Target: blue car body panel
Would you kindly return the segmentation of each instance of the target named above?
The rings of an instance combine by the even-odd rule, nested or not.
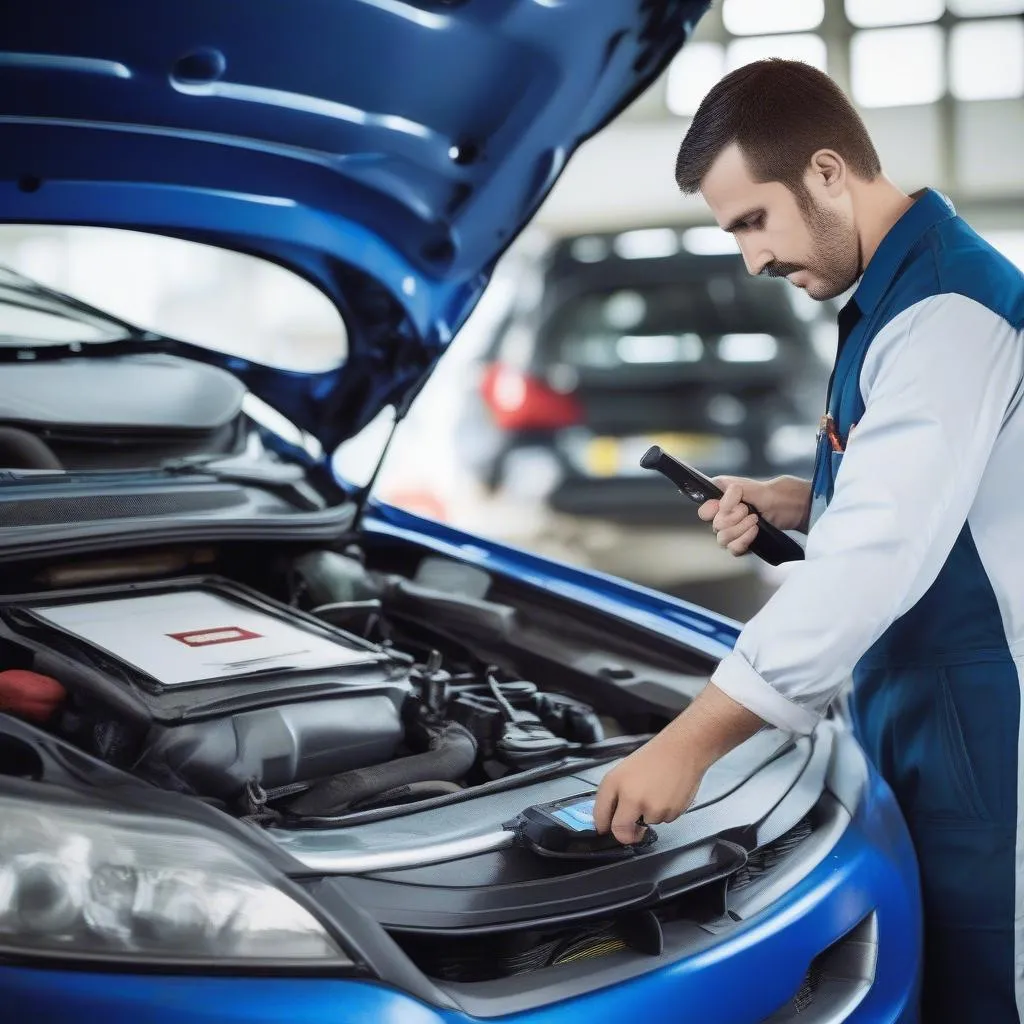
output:
[[[540,206],[576,148],[658,77],[692,30],[710,0],[601,0],[488,0],[487,4],[400,0],[163,0],[95,0],[85,8],[74,0],[39,0],[0,8],[0,221],[103,225],[165,233],[246,251],[289,266],[314,282],[336,302],[350,332],[347,364],[327,374],[282,373],[211,353],[207,357],[237,372],[254,392],[331,450],[419,381],[473,309],[498,258]]]
[[[874,775],[852,823],[828,856],[785,896],[722,943],[694,956],[653,970],[640,978],[540,1009],[500,1018],[516,1024],[574,1024],[641,1019],[656,1024],[676,1024],[682,1020],[729,1024],[757,1024],[793,997],[814,955],[842,936],[874,909],[878,917],[879,949],[875,980],[865,1000],[845,1019],[854,1024],[915,1024],[921,931],[914,856],[890,791]],[[0,966],[0,1004],[14,1022],[98,1024],[129,1019],[135,1024],[219,1024],[269,1022],[296,1024],[459,1024],[474,1019],[456,1011],[437,1009],[374,983],[325,979],[211,978],[45,970]]]
[[[673,638],[712,658],[720,659],[732,649],[739,630],[739,624],[684,601],[621,579],[551,561],[523,550],[475,537],[392,506],[372,502],[362,529],[369,540],[409,544],[458,559],[614,615],[633,624]]]

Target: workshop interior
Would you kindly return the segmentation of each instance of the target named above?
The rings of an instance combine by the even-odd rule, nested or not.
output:
[[[704,95],[727,73],[766,56],[800,60],[827,73],[849,94],[900,189],[936,188],[988,243],[1024,271],[1024,0],[484,0],[320,0],[86,5],[47,0],[0,15],[0,1021],[241,1021],[566,1024],[615,1020],[914,1024],[921,965],[920,883],[909,836],[891,793],[858,744],[841,698],[808,736],[766,726],[711,767],[686,813],[623,844],[594,824],[595,795],[605,776],[693,703],[740,633],[804,557],[803,544],[765,521],[753,554],[732,558],[696,513],[722,477],[811,476],[845,295],[819,302],[780,278],[749,275],[734,239],[672,177],[677,148]]]

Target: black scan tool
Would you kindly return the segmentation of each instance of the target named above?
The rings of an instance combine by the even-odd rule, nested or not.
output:
[[[708,500],[722,498],[723,492],[712,481],[698,471],[663,451],[659,446],[651,446],[641,458],[640,463],[643,468],[658,471],[672,482],[682,493],[696,503],[701,504]],[[749,550],[772,566],[804,559],[804,550],[798,543],[763,518],[754,506],[745,501],[752,513],[758,515],[758,533]]]
[[[519,843],[541,855],[555,858],[587,860],[619,859],[633,856],[650,848],[657,840],[657,835],[650,826],[645,826],[640,842],[630,845],[621,844],[612,833],[600,834],[595,829],[593,815],[596,793],[591,792],[528,807],[504,828],[515,833]]]

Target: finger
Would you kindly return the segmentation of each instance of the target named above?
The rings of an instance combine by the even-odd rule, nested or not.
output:
[[[595,829],[600,834],[605,834],[610,830],[612,819],[616,809],[617,797],[617,787],[613,774],[608,774],[600,784],[595,799],[595,804],[593,814]]]
[[[705,522],[711,522],[719,512],[719,499],[711,499],[700,505],[697,511],[698,517]]]
[[[756,523],[752,528],[746,532],[727,546],[727,550],[734,555],[739,556],[747,553],[750,547],[756,538],[758,531]]]
[[[758,523],[756,516],[751,515],[735,526],[721,532],[717,534],[716,539],[720,546],[726,548],[742,538],[754,528],[757,527]]]
[[[638,842],[643,830],[636,823],[643,813],[641,804],[636,800],[620,795],[611,824],[611,830],[616,839],[625,846]]]
[[[720,510],[713,520],[713,528],[716,532],[736,526],[751,514],[750,510],[745,504],[741,503],[730,511]]]
[[[668,816],[672,811],[666,806],[652,809],[650,808],[645,809],[642,820],[643,824],[640,827],[640,832],[645,831],[648,826],[660,824],[670,820]]]
[[[730,484],[725,490],[720,501],[720,512],[726,512],[730,511],[738,505],[742,499],[743,491],[742,487],[737,484]]]
[[[735,542],[750,532],[751,528],[756,528],[758,521],[756,515],[750,514],[737,524],[721,531],[717,533],[716,539],[719,545],[723,547],[728,547]]]

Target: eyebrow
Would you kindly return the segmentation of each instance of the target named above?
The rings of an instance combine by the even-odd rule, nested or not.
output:
[[[723,230],[728,233],[733,233],[739,228],[743,226],[745,222],[760,216],[764,216],[765,212],[764,208],[753,208],[732,220]]]

